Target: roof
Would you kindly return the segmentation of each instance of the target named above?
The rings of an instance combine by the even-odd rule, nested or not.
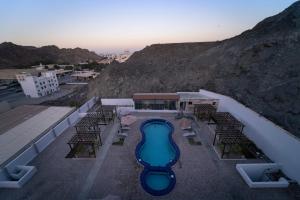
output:
[[[62,69],[58,70],[55,70],[56,75],[57,74],[61,74],[73,72],[73,70],[67,70]]]
[[[202,94],[201,94],[198,92],[178,92],[176,93],[180,96],[180,100],[185,100],[200,99],[214,99],[212,98],[211,98]]]
[[[92,71],[76,71],[70,76],[79,77],[85,77],[85,78],[97,75],[99,75],[99,73]]]
[[[219,125],[225,125],[238,126],[242,126],[240,127],[244,126],[243,123],[238,120],[232,115],[228,112],[218,112],[212,116],[213,121],[214,121]]]
[[[120,98],[114,99],[103,99],[102,97],[101,101],[103,106],[113,105],[114,106],[134,106],[134,102],[133,99],[128,98],[120,99],[122,98],[118,99]]]
[[[10,110],[0,114],[0,135],[4,133],[10,129],[14,127],[32,117],[44,110],[48,108],[48,106],[34,105],[22,105]]]
[[[175,93],[136,93],[133,95],[133,99],[136,100],[179,100],[179,95],[178,95]]]
[[[34,75],[37,76],[39,72],[43,72],[47,70],[37,70],[34,68],[30,68],[28,69],[1,69],[0,72],[0,79],[5,80],[13,80],[17,79],[16,76],[16,74],[20,74],[24,72],[28,74]]]
[[[213,105],[209,104],[195,104],[194,107],[195,110],[200,111],[216,111],[216,109]]]
[[[67,115],[74,109],[70,107],[49,107],[44,110],[40,112],[12,128],[0,135],[0,165],[5,163],[33,142],[40,136],[48,130]]]

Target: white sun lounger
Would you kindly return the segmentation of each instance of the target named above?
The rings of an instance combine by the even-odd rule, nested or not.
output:
[[[182,134],[184,135],[182,136],[187,137],[192,137],[196,135],[195,132],[186,132]]]
[[[130,127],[121,127],[122,130],[130,130]]]
[[[124,137],[124,138],[128,136],[128,134],[124,132],[121,132],[117,135],[120,137]]]
[[[188,127],[180,128],[183,130],[191,130],[193,128],[190,126]]]

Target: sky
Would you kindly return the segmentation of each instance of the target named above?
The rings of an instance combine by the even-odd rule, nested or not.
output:
[[[225,39],[237,35],[246,30],[251,28],[260,21],[269,16],[275,15],[297,0],[126,0],[5,0],[0,0],[0,43],[7,41],[22,45],[38,46],[49,45],[56,45],[61,48],[72,48],[77,47],[86,48],[101,53],[121,52],[125,50],[135,51],[155,43],[167,43],[190,42],[213,41]]]

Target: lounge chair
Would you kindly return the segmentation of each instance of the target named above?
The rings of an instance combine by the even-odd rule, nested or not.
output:
[[[126,127],[125,125],[125,127],[123,126],[122,125],[121,130],[130,130],[130,127]]]
[[[186,127],[183,127],[180,129],[190,131],[192,130],[192,127],[190,126]]]
[[[186,137],[192,137],[196,136],[195,132],[191,131],[192,132],[187,132],[183,133],[183,136]]]
[[[119,134],[118,132],[118,136],[124,138],[128,136],[128,134],[124,132],[120,132]]]

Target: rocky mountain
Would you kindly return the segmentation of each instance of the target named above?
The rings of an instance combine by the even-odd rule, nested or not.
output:
[[[84,62],[88,60],[92,60],[94,61],[104,59],[95,53],[88,50],[79,48],[71,49],[63,48],[61,49],[56,46],[44,46],[39,48],[31,46],[22,46],[14,44],[10,42],[5,42],[0,45],[0,68],[14,68],[27,67],[41,63],[46,64],[55,63],[59,64],[68,63],[72,64],[77,63]]]
[[[248,30],[237,36],[223,41],[206,43],[157,44],[149,46],[140,51],[133,54],[127,62],[120,64],[115,63],[106,68],[89,88],[89,94],[107,97],[131,97],[134,92],[165,92],[188,91],[197,91],[202,88],[230,96],[281,126],[295,135],[300,136],[300,2],[298,1],[284,11],[274,16],[267,18],[259,23],[252,29]]]

